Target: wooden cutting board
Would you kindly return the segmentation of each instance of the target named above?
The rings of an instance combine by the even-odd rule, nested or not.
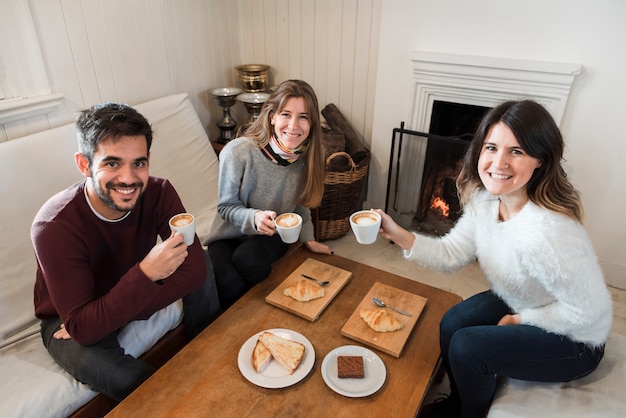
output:
[[[376,282],[362,300],[343,327],[341,331],[343,335],[397,357],[399,357],[408,338],[426,304],[427,299],[421,296],[377,282]],[[391,332],[375,332],[360,316],[361,309],[384,309],[404,323],[404,328]],[[392,305],[413,315],[410,317],[401,314],[390,308],[380,308],[373,304],[372,297],[376,297],[382,300],[388,305]]]
[[[309,320],[314,321],[318,319],[320,315],[341,289],[345,286],[352,276],[351,272],[322,262],[314,259],[308,258],[298,267],[277,287],[265,298],[266,302]],[[324,287],[325,295],[320,298],[305,302],[298,301],[289,296],[283,294],[284,289],[302,280],[308,280],[300,275],[305,274],[321,281],[330,281],[329,285]],[[314,286],[320,286],[313,281],[310,281]]]

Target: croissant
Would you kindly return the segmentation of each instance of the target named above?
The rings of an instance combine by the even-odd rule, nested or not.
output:
[[[291,297],[296,300],[301,301],[308,301],[319,298],[323,297],[325,293],[323,288],[306,280],[303,280],[284,289],[283,294]]]
[[[398,330],[403,328],[404,324],[390,313],[383,309],[362,309],[359,316],[374,330],[377,332],[389,332]]]

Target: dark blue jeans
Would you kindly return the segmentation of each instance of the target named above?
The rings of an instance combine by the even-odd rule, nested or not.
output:
[[[485,417],[496,390],[496,377],[500,376],[523,380],[546,382],[563,382],[578,379],[595,370],[604,354],[604,347],[592,348],[563,336],[547,332],[534,326],[522,325],[496,326],[498,322],[504,315],[513,313],[507,305],[491,291],[486,291],[470,298],[451,308],[444,316],[440,325],[440,343],[443,361],[451,383],[451,399],[461,401],[463,417]]]
[[[102,393],[117,401],[121,401],[151,375],[155,369],[132,356],[125,353],[117,338],[119,331],[115,331],[93,345],[85,346],[79,344],[73,339],[64,340],[56,339],[52,336],[60,327],[62,320],[58,317],[53,317],[41,321],[41,330],[43,342],[51,355],[57,363],[79,381],[85,383],[95,391]],[[219,315],[220,309],[213,272],[209,259],[205,256],[207,264],[207,279],[204,285],[183,297],[183,321],[187,338],[192,339]]]
[[[231,305],[253,286],[267,277],[271,272],[272,264],[281,258],[289,248],[289,244],[283,243],[278,234],[271,236],[254,235],[216,241],[211,243],[208,248],[208,252],[214,267],[216,284],[222,308],[226,309]]]

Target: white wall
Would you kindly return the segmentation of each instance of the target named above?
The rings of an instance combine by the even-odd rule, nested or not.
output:
[[[626,140],[624,133],[622,102],[626,97],[626,56],[621,53],[626,35],[626,2],[618,0],[600,0],[592,2],[584,0],[529,0],[522,2],[495,0],[396,0],[383,2],[374,124],[372,130],[372,150],[375,158],[368,197],[368,206],[384,207],[384,201],[391,130],[409,117],[412,86],[410,53],[414,50],[575,63],[583,64],[583,71],[575,81],[561,126],[566,142],[566,170],[582,194],[586,213],[585,224],[594,244],[609,283],[626,289],[626,221],[622,215],[626,202]]]
[[[307,80],[317,92],[320,109],[333,102],[352,125],[363,136],[365,141],[370,139],[375,97],[375,82],[377,74],[379,23],[382,0],[240,0],[242,56],[245,63],[264,63],[272,66],[271,77],[275,84],[286,79],[297,78]]]
[[[333,102],[362,135],[369,138],[371,133],[376,73],[379,16],[382,0],[117,0],[13,0],[28,2],[52,90],[66,95],[62,105],[54,112],[0,125],[0,142],[72,121],[76,112],[101,101],[114,100],[134,104],[168,94],[187,92],[212,138],[220,136],[216,125],[223,113],[207,91],[213,88],[239,85],[236,65],[256,63],[271,65],[271,82],[276,83],[291,77],[305,79],[315,88],[321,108]],[[243,106],[237,103],[231,111],[240,124],[249,117]],[[0,42],[0,68],[4,59],[12,59],[11,51],[3,50]],[[24,43],[17,50],[34,46]]]

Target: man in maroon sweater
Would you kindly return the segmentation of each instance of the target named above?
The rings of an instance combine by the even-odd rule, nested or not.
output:
[[[185,210],[176,191],[167,180],[149,176],[149,152],[152,140],[152,130],[147,120],[131,107],[115,103],[102,103],[82,112],[77,122],[78,149],[74,160],[85,179],[54,196],[44,204],[36,216],[30,231],[38,264],[34,293],[35,313],[41,320],[41,330],[44,343],[53,358],[78,380],[116,400],[121,400],[155,371],[152,367],[125,353],[117,338],[118,331],[131,321],[149,318],[152,314],[179,299],[183,298],[184,322],[188,338],[192,338],[216,317],[220,308],[211,264],[197,237],[190,247],[185,246],[182,235],[170,233],[168,222],[170,217]]]

